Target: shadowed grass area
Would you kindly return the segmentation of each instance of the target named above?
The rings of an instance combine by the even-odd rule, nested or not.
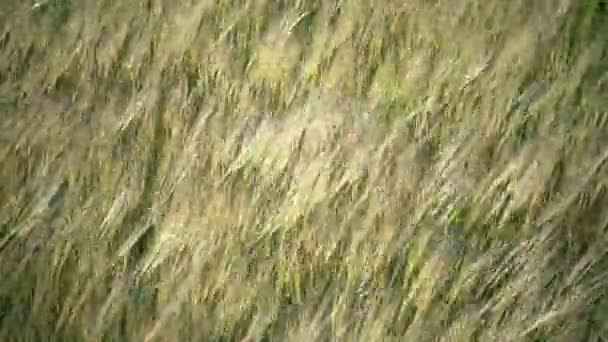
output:
[[[0,7],[0,340],[132,341],[602,341],[608,338],[608,259],[608,13],[603,0],[421,1],[274,1],[48,0],[35,3],[7,0]]]

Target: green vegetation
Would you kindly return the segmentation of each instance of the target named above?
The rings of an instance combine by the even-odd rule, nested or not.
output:
[[[598,0],[481,1],[295,0],[160,1],[52,0],[36,2],[5,0],[0,7],[0,341],[9,341],[513,341],[608,341],[608,19],[605,2]]]

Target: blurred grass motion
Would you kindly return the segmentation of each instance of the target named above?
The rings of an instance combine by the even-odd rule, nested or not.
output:
[[[608,14],[604,0],[483,1],[479,0],[205,1],[3,0],[0,9],[0,335],[2,341],[512,341],[608,341],[608,165]]]

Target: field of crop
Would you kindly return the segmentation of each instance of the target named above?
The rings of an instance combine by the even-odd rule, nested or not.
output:
[[[79,0],[2,0],[0,4],[0,341],[608,341],[608,8],[604,0],[292,0]]]

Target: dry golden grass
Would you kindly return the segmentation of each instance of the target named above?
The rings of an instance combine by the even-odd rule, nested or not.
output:
[[[35,3],[7,0],[0,5],[0,340],[5,341],[330,341],[608,341],[608,235],[608,14],[602,0],[422,1],[359,0],[104,1],[45,0]]]

